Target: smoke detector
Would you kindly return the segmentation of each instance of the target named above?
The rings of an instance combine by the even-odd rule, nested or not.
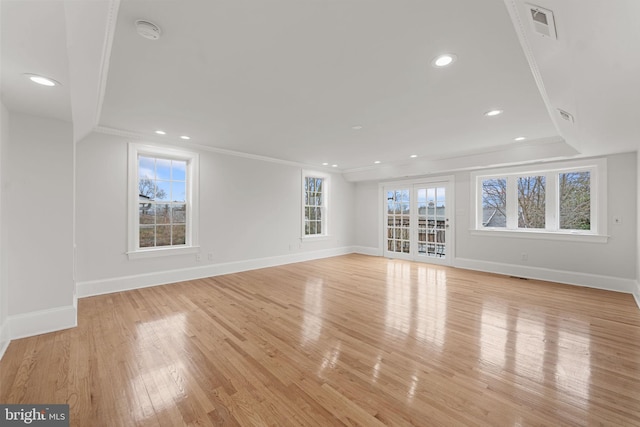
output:
[[[552,11],[541,7],[526,3],[529,13],[529,19],[535,32],[546,38],[557,40],[556,30],[554,17]]]
[[[155,24],[149,21],[143,20],[137,20],[135,23],[136,29],[138,34],[143,37],[147,39],[154,40],[158,40],[161,35],[161,31],[159,27]]]

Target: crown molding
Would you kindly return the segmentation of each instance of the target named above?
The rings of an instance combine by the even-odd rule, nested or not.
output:
[[[158,137],[145,135],[131,131],[104,126],[95,126],[94,131],[98,133],[117,136],[137,141],[144,141],[162,145],[186,147],[197,150],[205,151],[219,154],[272,163],[280,164],[298,168],[322,170],[331,173],[342,173],[342,169],[324,167],[316,165],[292,161],[248,153],[225,149],[186,141],[178,143],[169,141],[162,137]]]

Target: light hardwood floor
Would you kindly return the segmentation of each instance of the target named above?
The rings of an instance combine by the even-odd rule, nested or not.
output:
[[[351,255],[88,298],[79,301],[78,328],[12,341],[0,365],[0,403],[70,403],[71,425],[84,426],[182,425],[269,426],[396,425],[439,426],[478,425],[483,426],[584,425],[640,426],[640,311],[630,295],[359,255]]]

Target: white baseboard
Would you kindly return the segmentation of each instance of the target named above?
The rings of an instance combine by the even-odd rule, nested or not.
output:
[[[105,279],[80,282],[76,283],[77,297],[81,298],[117,292],[172,283],[246,271],[263,268],[348,254],[355,252],[351,246],[331,249],[296,253],[292,254],[226,263],[208,265],[191,268],[171,270]]]
[[[73,305],[62,307],[32,312],[7,317],[7,321],[11,340],[47,333],[70,328],[77,326],[77,311]]]
[[[380,249],[376,247],[354,246],[353,249],[353,253],[362,254],[362,255],[379,256],[383,256],[383,251]]]
[[[638,302],[639,296],[634,295],[638,293],[637,280],[631,279],[607,276],[542,268],[468,259],[456,258],[454,261],[454,267],[487,272],[520,277],[588,287],[633,294]]]
[[[1,324],[0,325],[0,360],[1,360],[10,343],[10,337],[8,321],[6,321]]]
[[[640,307],[640,281],[636,281],[635,288],[635,289],[633,293],[634,298],[639,309]]]

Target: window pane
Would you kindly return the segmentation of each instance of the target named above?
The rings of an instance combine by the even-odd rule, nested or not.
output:
[[[590,230],[591,208],[590,172],[572,172],[568,173],[559,173],[559,197],[560,201],[559,205],[560,213],[560,229],[585,230]]]
[[[309,223],[309,234],[313,235],[316,234],[316,222],[314,221]]]
[[[155,159],[147,157],[141,156],[138,159],[138,175],[139,179],[155,179]]]
[[[171,245],[171,226],[167,225],[160,225],[156,227],[156,246],[167,246]]]
[[[173,204],[172,207],[172,222],[175,224],[182,224],[186,223],[186,205],[182,204]]]
[[[141,226],[139,232],[139,245],[142,249],[142,247],[151,247],[155,246],[155,226]]]
[[[316,224],[316,234],[322,234],[322,224],[319,220]]]
[[[175,245],[182,245],[186,244],[186,229],[185,225],[176,225],[172,226],[172,244]]]
[[[506,194],[507,182],[506,178],[496,178],[494,179],[487,179],[482,181],[482,225],[485,227],[506,227]]]
[[[170,204],[157,204],[156,207],[156,223],[159,224],[166,224],[170,223],[171,215],[171,211]]]
[[[154,180],[146,178],[141,178],[138,183],[139,191],[139,195],[140,199],[149,200],[154,200],[156,192],[156,185]]]
[[[171,160],[158,158],[156,161],[156,179],[165,180],[171,180]]]
[[[168,181],[156,181],[155,186],[155,200],[164,201],[170,201],[171,195],[171,183]]]
[[[518,228],[534,228],[536,229],[545,228],[545,176],[530,176],[518,178]]]
[[[186,181],[186,161],[183,161],[173,160],[171,164],[172,170],[172,180],[177,181]]]
[[[308,219],[313,221],[316,220],[316,208],[311,207],[313,208],[308,208],[309,210],[309,215]]]
[[[323,179],[319,178],[316,178],[316,182],[315,180],[316,186],[316,191],[318,192],[322,192],[323,190]]]
[[[171,201],[176,202],[186,202],[186,182],[171,182]]]
[[[151,203],[139,203],[139,224],[155,224],[155,206]]]

